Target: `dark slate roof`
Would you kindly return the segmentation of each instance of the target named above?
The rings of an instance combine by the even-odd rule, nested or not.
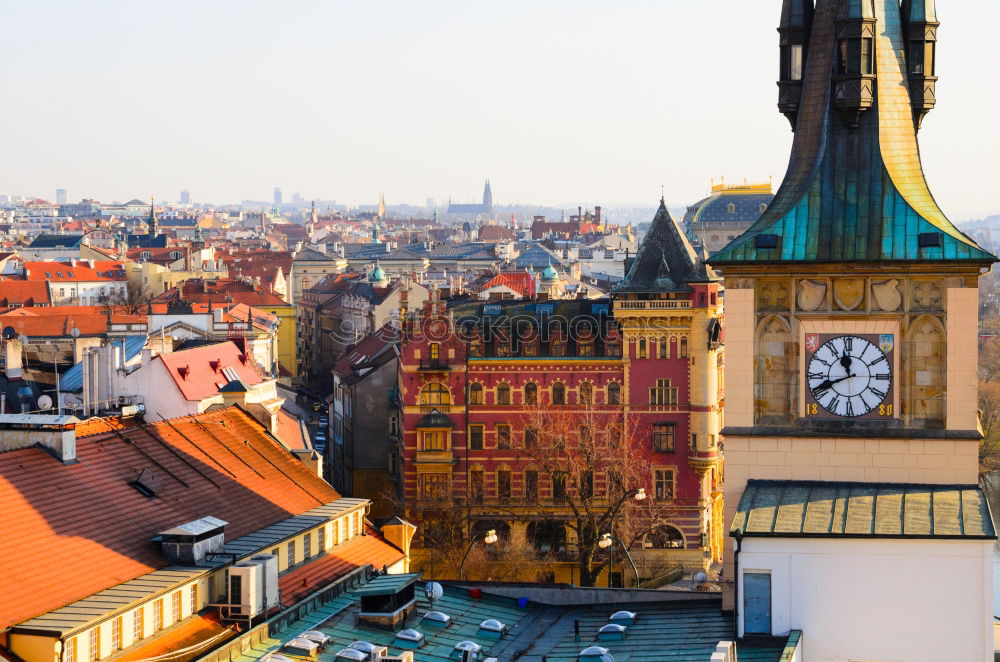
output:
[[[301,250],[296,252],[293,259],[296,261],[334,261],[333,257],[327,254],[308,247],[303,247]]]
[[[985,496],[977,485],[897,484],[844,482],[750,480],[740,500],[730,533],[741,531],[744,536],[788,537],[891,538],[937,538],[996,539],[996,535]]]
[[[718,266],[751,262],[822,262],[960,260],[990,262],[996,259],[955,227],[941,211],[928,188],[922,168],[908,89],[903,28],[900,21],[899,2],[874,2],[877,40],[876,49],[878,78],[873,106],[860,114],[858,128],[851,128],[836,110],[832,92],[835,65],[837,11],[867,4],[849,0],[818,4],[815,13],[792,152],[785,178],[770,207],[749,230],[712,258],[712,264]],[[920,234],[936,235],[936,246],[920,246]],[[777,247],[756,240],[761,234],[777,235]]]
[[[159,234],[154,237],[147,233],[143,234],[129,234],[126,239],[128,248],[138,247],[145,248],[162,248],[167,246],[167,236],[164,234]]]
[[[761,193],[733,194],[719,193],[703,199],[688,208],[683,219],[685,225],[689,226],[696,223],[751,223],[759,218],[762,212],[761,204],[765,211],[775,196],[770,193],[765,194]],[[733,212],[728,211],[731,203],[734,207]]]
[[[343,246],[345,257],[355,259],[373,258],[379,256],[385,255],[388,251],[388,247],[382,243],[372,243],[345,243]]]
[[[158,227],[194,227],[198,224],[198,219],[192,218],[164,218],[162,219],[158,219]]]
[[[704,264],[704,257],[697,254],[667,209],[665,201],[661,199],[660,206],[648,231],[624,279],[614,289],[619,292],[689,291],[688,283],[715,279],[715,274]]]
[[[65,235],[51,234],[40,234],[29,244],[28,248],[40,248],[79,247],[80,243],[83,238],[82,234]]]
[[[539,269],[543,269],[548,266],[558,266],[562,265],[562,260],[539,244],[530,244],[525,247],[520,249],[520,253],[517,258],[513,261],[513,266],[518,269],[524,269],[528,268]]]
[[[425,415],[418,421],[415,427],[418,429],[427,428],[452,428],[454,426],[449,416],[437,412],[433,412]]]

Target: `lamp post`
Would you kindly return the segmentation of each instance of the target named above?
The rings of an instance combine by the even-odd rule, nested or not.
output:
[[[464,581],[464,566],[471,551],[475,544],[482,538],[483,542],[488,545],[496,543],[498,539],[498,537],[495,530],[491,529],[484,534],[480,534],[473,537],[463,557],[460,567],[460,581]]]
[[[609,519],[610,532],[602,535],[598,543],[599,548],[609,548],[608,588],[612,588],[612,577],[614,566],[614,560],[613,545],[614,541],[618,541],[622,546],[631,565],[636,576],[636,583],[638,586],[638,573],[627,547],[621,540],[614,536],[614,520],[620,507],[630,499],[640,502],[646,499],[646,493],[644,488],[636,488],[626,492],[622,501],[618,508],[616,508]]]

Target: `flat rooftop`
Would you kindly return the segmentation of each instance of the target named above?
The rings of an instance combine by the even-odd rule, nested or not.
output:
[[[365,592],[364,586],[339,596],[278,633],[257,642],[242,655],[233,657],[233,662],[253,662],[272,652],[279,652],[283,645],[306,630],[318,630],[332,638],[319,655],[320,662],[333,662],[338,652],[354,641],[361,640],[388,647],[390,656],[411,649],[416,662],[433,662],[459,659],[454,652],[456,643],[468,640],[483,646],[482,660],[492,656],[501,661],[539,662],[544,654],[549,662],[575,662],[583,649],[597,644],[610,650],[616,662],[708,662],[720,641],[732,639],[732,616],[721,613],[721,599],[712,597],[701,600],[670,600],[670,593],[664,593],[664,601],[583,605],[548,605],[531,602],[521,608],[516,599],[491,595],[485,586],[481,598],[473,598],[468,588],[446,585],[444,595],[431,605],[425,597],[424,581],[416,583],[417,613],[404,626],[415,629],[425,636],[423,643],[418,649],[404,648],[398,645],[393,632],[356,623],[356,615],[360,610],[360,594]],[[740,662],[779,662],[789,641],[787,637],[761,639],[741,644],[738,651]],[[609,622],[611,614],[621,609],[638,613],[636,623],[628,628],[626,637],[619,641],[597,641],[598,630]],[[479,631],[479,624],[486,619],[495,619],[506,625],[507,633],[498,640]],[[452,618],[450,624],[443,628],[422,622],[422,615],[431,610],[443,612]],[[574,625],[578,620],[581,636],[576,639]]]

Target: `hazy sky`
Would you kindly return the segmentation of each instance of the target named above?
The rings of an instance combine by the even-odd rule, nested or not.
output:
[[[712,178],[781,181],[792,134],[776,107],[778,0],[522,0],[272,1],[0,0],[2,80],[0,193],[53,197],[56,186],[68,188],[71,199],[177,198],[187,188],[196,200],[270,199],[272,188],[355,204],[373,204],[383,188],[388,202],[467,201],[480,196],[484,177],[491,178],[498,203],[585,204],[654,203],[663,184],[670,204],[686,204],[704,195]],[[999,209],[997,166],[1000,138],[996,117],[1000,99],[994,47],[1000,4],[994,0],[939,0],[939,107],[927,117],[921,136],[927,176],[939,201],[955,220]]]

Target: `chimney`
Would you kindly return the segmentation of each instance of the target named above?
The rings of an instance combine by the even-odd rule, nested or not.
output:
[[[6,451],[39,446],[64,464],[72,464],[76,462],[75,426],[80,422],[75,416],[61,415],[19,414],[0,414],[0,451]]]

